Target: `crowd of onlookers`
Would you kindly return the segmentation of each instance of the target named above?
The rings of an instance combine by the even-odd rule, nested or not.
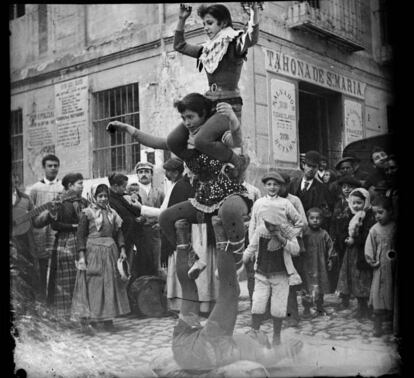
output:
[[[383,320],[390,320],[396,309],[396,255],[395,244],[398,192],[396,181],[399,162],[380,147],[373,149],[371,156],[373,169],[368,173],[360,169],[358,156],[346,155],[336,163],[334,169],[328,165],[328,160],[314,150],[301,155],[301,174],[289,174],[284,170],[270,169],[262,178],[264,195],[253,185],[243,182],[254,202],[248,225],[246,247],[243,256],[252,308],[252,332],[257,332],[263,320],[270,316],[273,320],[275,344],[280,343],[280,329],[285,315],[290,326],[296,326],[301,319],[325,314],[323,295],[336,292],[342,300],[338,311],[349,308],[352,297],[357,299],[357,319],[372,318],[374,323],[374,335],[381,336]],[[163,166],[170,188],[165,192],[153,186],[154,167],[151,163],[139,162],[135,168],[138,183],[128,183],[128,176],[120,173],[109,174],[107,184],[94,184],[84,198],[83,175],[75,172],[58,179],[60,161],[55,155],[46,155],[43,159],[44,177],[25,192],[19,188],[18,177],[12,174],[12,207],[11,242],[12,302],[16,317],[40,305],[45,315],[71,327],[76,316],[85,332],[94,333],[97,328],[113,329],[113,318],[131,312],[127,289],[135,279],[145,276],[165,276],[175,249],[163,235],[158,224],[158,217],[163,209],[190,198],[194,194],[191,175],[185,173],[184,163],[176,158],[169,159]],[[303,314],[298,313],[298,297],[303,305]],[[279,274],[283,270],[288,276]]]

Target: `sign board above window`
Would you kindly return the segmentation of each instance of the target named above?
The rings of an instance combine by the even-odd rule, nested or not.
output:
[[[265,56],[265,69],[278,74],[305,81],[354,97],[364,100],[366,84],[331,70],[310,63],[292,56],[271,49],[263,48]]]

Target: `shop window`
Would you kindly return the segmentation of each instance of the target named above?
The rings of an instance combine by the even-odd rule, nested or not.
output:
[[[22,108],[17,110],[11,111],[11,116],[10,118],[11,122],[10,126],[11,148],[11,153],[12,157],[11,160],[12,166],[12,170],[19,178],[19,182],[23,185],[23,139],[22,112]]]
[[[9,4],[9,20],[12,20],[21,17],[25,15],[25,4]]]
[[[140,159],[140,144],[134,141],[129,134],[117,132],[113,133],[108,133],[105,128],[109,122],[117,120],[132,125],[139,130],[139,90],[138,83],[127,85],[93,93],[94,107],[93,132],[93,177],[103,177],[112,172],[121,172],[127,174],[131,173],[135,165]]]

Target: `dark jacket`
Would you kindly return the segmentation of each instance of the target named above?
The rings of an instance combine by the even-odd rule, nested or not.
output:
[[[120,194],[116,193],[112,190],[110,190],[109,200],[109,204],[119,215],[123,221],[122,226],[122,232],[124,236],[125,240],[126,249],[128,250],[133,244],[137,237],[141,232],[142,226],[135,219],[141,215],[141,210],[133,206]],[[141,202],[141,198],[139,198],[139,202]]]
[[[176,183],[172,190],[167,207],[170,207],[178,203],[188,200],[188,198],[194,197],[194,189],[190,182],[188,177],[186,175],[180,179]],[[161,260],[164,265],[166,265],[169,255],[172,254],[175,249],[175,246],[171,245],[167,239],[161,231]]]
[[[52,229],[58,232],[57,236],[62,232],[75,232],[76,234],[77,229],[72,226],[77,225],[80,219],[82,209],[86,208],[88,204],[87,200],[83,198],[68,200],[66,200],[63,198],[61,206],[57,209],[57,215],[56,219],[52,219],[51,223]]]
[[[310,208],[314,207],[318,207],[322,209],[328,206],[329,210],[333,208],[332,200],[326,186],[314,178],[312,183],[308,190],[304,191],[301,190],[301,185],[302,177],[294,177],[291,181],[288,187],[288,192],[299,197],[303,205],[305,212],[307,212]]]

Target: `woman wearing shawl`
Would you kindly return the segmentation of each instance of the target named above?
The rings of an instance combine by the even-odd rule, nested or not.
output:
[[[81,325],[89,333],[94,330],[87,324],[85,320],[101,323],[106,330],[113,329],[113,318],[130,312],[126,288],[126,283],[121,280],[117,270],[117,262],[118,258],[125,260],[126,256],[124,240],[121,228],[122,221],[118,214],[108,205],[109,189],[105,183],[92,186],[90,196],[90,206],[84,209],[77,231],[79,258],[77,263],[78,269],[78,274],[72,306],[72,313],[84,320]]]
[[[59,317],[63,321],[69,322],[70,320],[72,298],[76,277],[76,268],[75,263],[76,259],[77,241],[76,233],[82,210],[87,207],[87,200],[81,197],[83,186],[83,176],[79,173],[69,173],[61,179],[64,191],[61,197],[62,203],[55,214],[51,214],[51,225],[53,229],[57,231],[55,238],[54,248],[52,254],[49,282],[48,287],[48,304],[51,308],[55,316]]]
[[[353,216],[349,224],[349,231],[352,235],[348,236],[345,241],[346,247],[342,264],[339,275],[337,290],[341,296],[349,301],[351,294],[358,299],[358,308],[355,317],[359,319],[368,317],[368,301],[372,278],[372,269],[365,260],[364,253],[364,246],[370,229],[375,223],[375,218],[370,203],[370,196],[367,190],[360,188],[356,188],[349,195],[348,203]]]

